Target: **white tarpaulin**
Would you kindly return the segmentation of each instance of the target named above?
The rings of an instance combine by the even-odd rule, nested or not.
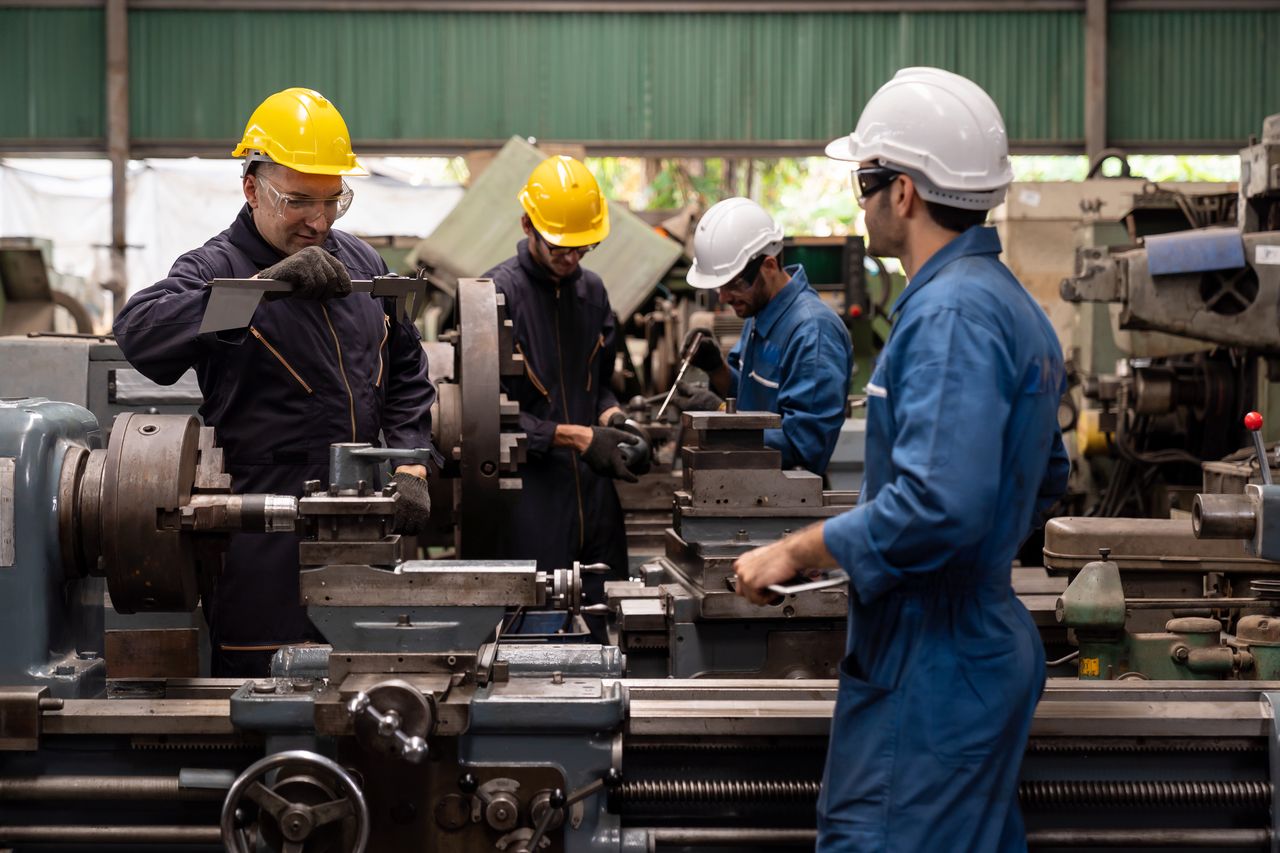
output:
[[[127,238],[128,290],[130,294],[166,276],[174,259],[228,227],[243,203],[239,160],[135,160],[129,165]],[[55,269],[99,283],[109,278],[110,206],[110,169],[107,160],[48,159],[0,159],[0,236],[42,237],[53,241]],[[347,179],[356,194],[349,212],[338,223],[339,229],[360,235],[387,236],[427,236],[462,197],[463,189],[459,185],[424,186],[379,174],[378,158],[361,159],[373,176]]]

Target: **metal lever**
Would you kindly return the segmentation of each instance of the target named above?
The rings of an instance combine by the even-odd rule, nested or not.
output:
[[[1273,481],[1269,463],[1261,434],[1261,429],[1263,425],[1263,417],[1258,411],[1251,411],[1244,416],[1244,425],[1251,435],[1255,452],[1260,466],[1263,483],[1269,486],[1273,485]]]
[[[604,777],[596,780],[566,796],[561,789],[554,789],[548,802],[549,806],[529,840],[524,853],[535,853],[557,812],[561,812],[576,803],[606,788],[614,788],[621,784],[622,778],[621,773],[615,768],[610,768]]]
[[[822,572],[816,576],[799,583],[787,584],[772,584],[765,588],[778,595],[783,596],[838,587],[847,585],[850,581],[849,575],[842,569],[834,569]],[[733,592],[737,592],[737,577],[731,575],[725,578],[726,587]],[[796,577],[806,577],[803,573]]]
[[[704,337],[702,332],[698,330],[687,350],[673,383],[656,415],[655,420],[660,419],[671,399],[691,362],[693,356]]]

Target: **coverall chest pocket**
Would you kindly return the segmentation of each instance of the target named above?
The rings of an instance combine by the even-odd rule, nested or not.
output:
[[[870,378],[864,387],[868,425],[874,421],[879,421],[879,427],[889,426],[891,422],[890,416],[888,378],[889,373],[887,357],[883,354],[877,361]]]
[[[750,383],[752,406],[772,410],[776,408],[776,403],[781,383],[781,371],[780,367],[781,353],[778,347],[769,341],[760,342],[760,337],[755,337],[756,344],[746,375],[746,381]]]

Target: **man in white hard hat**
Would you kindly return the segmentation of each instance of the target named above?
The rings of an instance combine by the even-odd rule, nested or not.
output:
[[[700,220],[694,235],[695,260],[686,277],[695,288],[718,289],[720,301],[730,305],[738,317],[747,321],[726,362],[713,335],[692,333],[685,346],[696,344],[690,362],[708,374],[712,390],[681,386],[674,401],[683,410],[719,409],[724,396],[736,396],[739,410],[778,412],[782,417],[782,428],[765,431],[765,445],[780,451],[784,468],[801,468],[823,475],[839,437],[852,369],[852,348],[848,332],[832,308],[826,305],[810,285],[802,265],[784,266],[782,254],[783,230],[759,204],[747,198],[730,198],[713,205]]]
[[[1060,345],[1044,313],[998,258],[1001,247],[994,229],[982,226],[988,211],[1002,200],[1011,177],[1003,119],[988,93],[967,79],[936,68],[904,68],[869,100],[853,133],[829,145],[828,156],[859,163],[855,176],[872,254],[900,258],[910,283],[893,308],[894,328],[868,385],[867,467],[860,504],[852,510],[738,558],[739,592],[762,603],[767,587],[801,571],[841,565],[851,577],[849,630],[819,807],[819,851],[1023,851],[1027,844],[1015,792],[1030,723],[1045,679],[1044,651],[1034,624],[1011,590],[1012,556],[1065,486],[1068,467],[1057,423],[1057,406],[1066,382]]]

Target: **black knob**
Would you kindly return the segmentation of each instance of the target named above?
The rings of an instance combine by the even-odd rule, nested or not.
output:
[[[1103,561],[1108,561],[1112,550],[1108,548],[1099,548],[1099,553]]]
[[[610,768],[604,778],[604,783],[607,788],[615,788],[622,783],[622,773],[616,768]]]
[[[566,802],[566,797],[564,791],[559,788],[555,788],[551,793],[548,800],[549,806],[554,809],[560,809],[564,807]]]
[[[459,790],[466,794],[470,795],[475,793],[479,786],[479,782],[472,773],[466,773],[459,778],[458,783]]]

